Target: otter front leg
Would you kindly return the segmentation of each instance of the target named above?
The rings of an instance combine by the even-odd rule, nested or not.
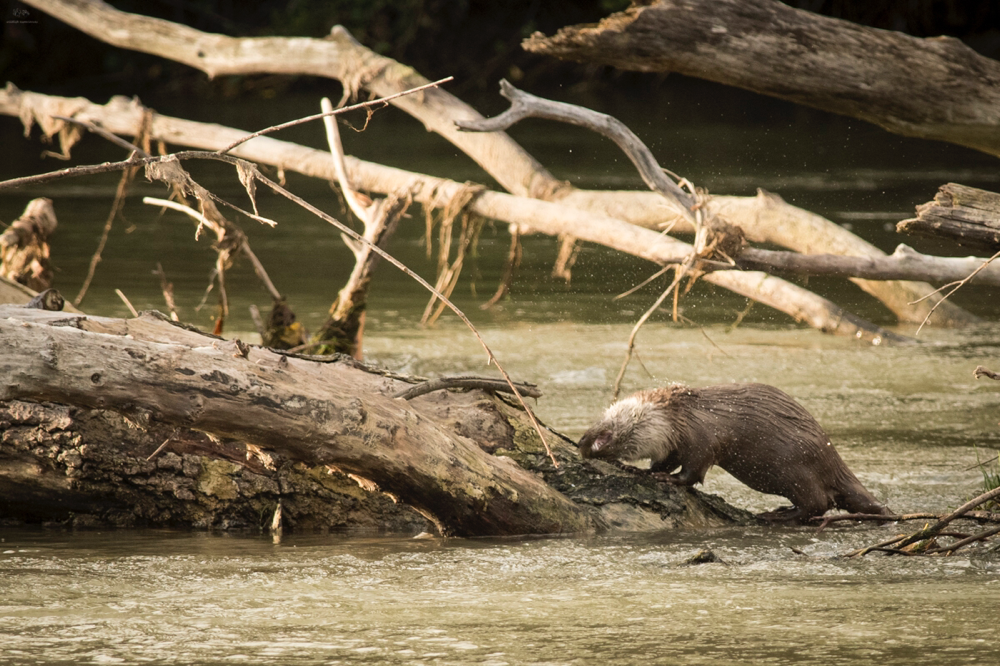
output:
[[[665,459],[658,461],[653,460],[650,469],[654,477],[661,481],[675,485],[693,485],[687,482],[687,477],[684,476],[685,471],[681,463],[680,458],[676,451],[672,451]],[[682,467],[676,474],[672,473],[679,468],[677,467]]]
[[[658,470],[651,468],[652,473],[657,479],[673,485],[684,486],[692,486],[702,481],[703,475],[694,474],[690,468],[683,467],[676,474],[672,474],[662,469]]]

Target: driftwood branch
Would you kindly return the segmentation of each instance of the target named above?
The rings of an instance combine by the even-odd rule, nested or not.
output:
[[[8,226],[0,236],[0,276],[23,285],[35,291],[42,291],[50,287],[52,276],[52,268],[49,261],[50,251],[48,240],[57,227],[57,220],[52,201],[46,198],[37,198],[30,201],[20,217]]]
[[[204,32],[172,22],[120,11],[99,0],[29,0],[28,5],[45,12],[85,33],[115,46],[152,54],[182,63],[204,72],[213,78],[218,76],[263,73],[318,76],[340,80],[347,91],[353,94],[363,87],[380,98],[429,84],[429,80],[408,67],[376,53],[360,44],[342,26],[335,26],[326,39],[295,37],[259,37],[238,38]],[[458,147],[489,172],[508,190],[517,194],[548,198],[563,185],[506,135],[465,135],[453,127],[454,118],[482,118],[473,108],[438,87],[414,95],[395,98],[391,102]]]
[[[353,39],[341,26],[334,27],[328,39],[286,38],[232,38],[203,32],[164,21],[118,11],[101,1],[66,0],[31,0],[30,4],[91,35],[112,44],[154,54],[199,68],[210,75],[261,73],[312,74],[339,79],[351,95],[363,86],[376,96],[386,96],[429,83],[413,69],[372,52]],[[454,127],[454,120],[482,118],[474,109],[438,87],[418,96],[404,96],[392,102],[461,149],[513,194],[555,201],[594,213],[653,228],[675,225],[676,212],[656,195],[651,202],[644,192],[595,192],[578,190],[555,178],[503,132],[465,134]],[[768,196],[755,198],[715,197],[709,205],[709,214],[718,214],[713,205],[726,208],[724,218],[744,229],[750,240],[772,243],[806,253],[832,252],[865,256],[880,254],[878,249],[832,222]],[[902,321],[919,322],[925,318],[932,303],[918,300],[932,290],[921,283],[854,279],[861,288],[886,304]],[[937,309],[936,324],[963,325],[977,319],[949,302]],[[25,113],[26,123],[38,122],[47,135],[63,134],[65,123],[50,120],[44,113]],[[73,115],[88,103],[84,100],[71,100],[63,115]],[[281,168],[300,171],[310,169],[291,158]],[[388,194],[399,188],[365,185],[361,188]],[[225,143],[211,141],[213,151],[245,136],[244,132]],[[371,174],[378,184],[387,174]],[[760,290],[743,283],[743,292]],[[367,172],[358,183],[366,183]]]
[[[901,243],[891,256],[859,257],[828,254],[813,255],[790,252],[746,248],[736,259],[736,265],[747,270],[766,270],[770,272],[815,276],[858,277],[873,280],[916,280],[934,283],[948,283],[962,280],[976,272],[969,283],[984,285],[1000,285],[1000,266],[978,257],[944,257],[922,254]],[[703,266],[703,270],[717,270],[723,267],[719,264]]]
[[[343,240],[355,258],[355,265],[350,276],[331,307],[329,316],[313,339],[321,353],[346,353],[358,359],[362,356],[362,346],[367,297],[371,278],[380,257],[371,251],[369,245],[361,245],[342,235]],[[372,244],[385,248],[397,229],[400,218],[404,215],[412,200],[408,191],[401,191],[375,202],[358,192],[350,181],[345,164],[345,157],[336,118],[332,116],[333,106],[328,98],[322,98],[321,107],[325,115],[323,119],[334,170],[347,206],[364,225],[364,237]]]
[[[436,391],[451,388],[478,389],[499,392],[512,393],[511,388],[505,381],[490,378],[467,376],[456,376],[452,377],[443,377],[422,382],[410,388],[394,393],[393,398],[407,400]],[[526,397],[538,398],[543,395],[536,385],[525,383],[516,383],[519,392]]]
[[[983,366],[977,366],[973,373],[975,378],[979,378],[984,376],[996,380],[1000,380],[1000,374],[989,370]]]
[[[351,515],[375,507],[376,513],[360,523],[387,529],[412,529],[413,520],[392,511],[393,502],[371,503],[381,496],[334,488],[354,479],[365,491],[380,489],[397,501],[415,507],[444,534],[471,535],[586,532],[608,528],[631,531],[691,526],[751,524],[752,516],[695,490],[665,484],[638,470],[596,465],[579,458],[572,443],[554,439],[561,466],[551,464],[525,413],[509,401],[479,390],[431,393],[405,401],[390,397],[415,379],[367,366],[345,356],[302,357],[208,336],[153,312],[128,321],[0,305],[0,341],[9,352],[0,359],[0,459],[0,502],[7,518],[85,524],[207,526],[234,519],[237,525],[258,525],[282,498],[287,513],[303,520],[295,529],[341,523],[332,510],[309,498],[307,486],[349,495]],[[128,429],[104,410],[118,411],[133,425]],[[146,460],[169,437],[167,448],[151,461]],[[38,498],[10,511],[16,498]]]
[[[493,132],[507,129],[523,119],[532,117],[559,121],[585,128],[600,133],[615,142],[633,163],[649,188],[670,200],[691,224],[695,224],[693,209],[696,203],[695,198],[680,187],[666,175],[649,149],[630,128],[614,117],[575,105],[544,99],[519,90],[506,80],[500,80],[501,94],[512,103],[510,108],[494,118],[479,120],[456,120],[455,125],[463,131]]]
[[[691,246],[651,230],[627,223],[612,217],[562,205],[484,190],[469,202],[469,210],[476,214],[517,225],[522,232],[540,232],[555,236],[568,235],[626,252],[659,264],[691,254]],[[893,338],[881,328],[854,316],[827,300],[779,278],[757,272],[719,271],[702,279],[785,312],[794,319],[824,331],[879,342]],[[460,183],[352,159],[346,160],[352,176],[366,190],[389,193],[404,187],[414,193],[414,199],[425,206],[434,207],[455,198],[466,186]],[[0,94],[0,112],[17,116],[44,117],[42,105],[63,102],[85,117],[100,118],[104,127],[127,134],[134,128],[131,102],[117,97],[105,106],[94,105],[81,100],[69,100],[20,92],[9,87]],[[261,136],[237,148],[233,155],[328,179],[335,177],[329,154]],[[179,145],[193,145],[213,150],[246,133],[224,127],[156,116],[151,129],[154,137]],[[106,172],[147,163],[151,158],[65,170],[0,183],[0,189],[72,176]],[[197,155],[201,158],[235,162],[235,157],[189,151],[176,154],[182,159]],[[651,206],[664,205],[661,195],[653,194],[656,200]]]
[[[922,39],[891,31],[875,29],[789,7],[776,0],[673,0],[633,6],[594,25],[566,27],[550,38],[537,33],[522,44],[530,52],[638,71],[676,72],[742,88],[813,107],[866,120],[898,134],[946,141],[1000,156],[1000,63],[977,54],[957,39],[944,36]]]
[[[709,216],[722,218],[742,229],[748,241],[785,247],[807,255],[832,254],[868,258],[884,257],[885,253],[842,227],[820,216],[788,204],[777,195],[760,190],[755,198],[714,195],[704,205]],[[693,233],[694,229],[669,206],[665,206],[660,195],[652,192],[596,191],[574,190],[558,201],[563,204],[625,220],[642,227],[657,230],[669,229],[677,233]],[[862,289],[882,302],[903,322],[921,323],[937,301],[942,303],[936,310],[935,324],[948,326],[959,326],[977,322],[978,318],[939,297],[922,301],[935,290],[926,283],[909,281],[849,278]]]

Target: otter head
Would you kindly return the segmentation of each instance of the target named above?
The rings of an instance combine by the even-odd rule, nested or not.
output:
[[[633,460],[651,459],[655,462],[666,458],[673,448],[671,440],[673,429],[662,410],[653,403],[639,396],[631,396],[615,403],[606,410],[601,420],[589,429],[580,440],[578,446],[581,456],[585,458],[595,458]]]

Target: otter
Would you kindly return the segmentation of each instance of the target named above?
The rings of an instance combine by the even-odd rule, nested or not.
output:
[[[769,521],[804,522],[836,507],[855,513],[888,515],[892,513],[869,493],[842,460],[818,422],[790,396],[773,386],[751,383],[692,388],[681,384],[639,392],[610,405],[600,422],[591,427],[579,441],[579,451],[584,458],[632,460],[651,459],[651,470],[672,484],[689,486],[703,482],[706,472],[716,464],[753,489],[787,498],[794,505],[759,515]]]

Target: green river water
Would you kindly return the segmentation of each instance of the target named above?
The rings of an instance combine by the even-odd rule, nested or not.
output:
[[[684,530],[650,534],[536,539],[414,540],[408,535],[289,534],[275,544],[269,536],[167,531],[67,531],[39,528],[0,528],[0,664],[245,663],[303,664],[349,663],[538,664],[729,663],[906,664],[1000,663],[1000,558],[972,551],[957,557],[836,559],[836,555],[900,532],[900,526],[835,527],[821,534],[806,528]],[[815,415],[864,484],[897,511],[944,511],[977,492],[982,478],[972,466],[1000,449],[1000,387],[971,375],[977,364],[1000,370],[1000,309],[993,289],[967,288],[955,300],[987,320],[965,330],[924,329],[920,345],[876,348],[818,333],[757,305],[732,329],[746,300],[702,285],[682,301],[683,313],[701,327],[674,325],[661,315],[645,327],[625,386],[629,390],[677,381],[699,384],[754,380],[782,387]],[[995,159],[951,146],[901,139],[862,124],[776,104],[757,114],[744,96],[683,88],[646,99],[576,99],[621,117],[649,143],[663,164],[717,193],[752,195],[758,186],[838,222],[889,251],[901,240],[924,251],[963,252],[895,235],[892,226],[949,181],[1000,190]],[[496,288],[508,242],[505,227],[488,227],[455,295],[513,376],[539,383],[545,394],[536,408],[543,421],[572,436],[579,436],[607,404],[631,325],[657,295],[652,289],[613,302],[611,298],[654,272],[650,265],[585,246],[568,287],[548,277],[557,244],[549,238],[527,238],[523,265],[510,298],[490,313],[477,308]],[[140,309],[164,308],[154,267],[160,261],[175,289],[182,318],[209,329],[215,301],[198,311],[214,255],[186,218],[142,206],[141,195],[164,196],[162,188],[140,182],[116,225],[83,309],[96,314],[126,316],[117,287]],[[396,370],[429,375],[488,371],[479,343],[450,316],[431,329],[416,326],[426,300],[419,287],[385,265],[376,276],[367,323],[366,356]],[[274,231],[241,220],[258,255],[307,328],[318,325],[352,265],[333,229],[269,195],[261,197],[261,213],[280,221]],[[57,288],[75,295],[106,218],[118,177],[76,180],[0,195],[0,220],[10,222],[33,196],[53,197],[60,223],[53,249]],[[417,171],[483,182],[479,168],[410,118],[388,111],[377,114],[366,133],[345,132],[348,153]],[[638,179],[609,143],[576,130],[534,120],[514,130],[515,137],[559,177],[592,188],[640,187]],[[313,112],[316,100],[296,99],[282,103],[187,105],[175,99],[149,103],[165,113],[254,129]],[[18,122],[0,117],[1,176],[8,177],[63,167],[38,160],[39,142],[22,139]],[[244,262],[227,276],[232,312],[226,333],[255,341],[246,306],[270,302]],[[810,280],[809,286],[868,319],[892,326],[887,311],[845,281]],[[414,210],[390,250],[425,276],[434,272],[421,244],[423,214]],[[756,493],[715,469],[704,488],[754,512],[774,508],[783,500]],[[215,166],[197,166],[195,178],[222,196],[248,204],[234,176]],[[338,196],[325,184],[290,176],[289,188],[339,217]],[[119,159],[121,154],[90,137],[73,154],[80,163]],[[310,125],[282,137],[322,147],[321,128]],[[710,547],[725,562],[684,567],[686,557]],[[479,106],[491,114],[503,106],[491,97]]]

